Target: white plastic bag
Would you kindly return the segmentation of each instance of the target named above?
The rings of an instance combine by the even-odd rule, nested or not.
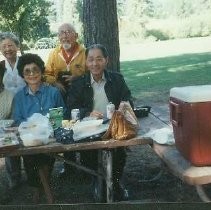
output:
[[[139,124],[137,117],[136,117],[134,112],[129,102],[130,101],[121,101],[121,102],[118,109],[124,116],[126,120],[132,124],[136,129],[138,129],[140,125]]]
[[[19,126],[18,129],[20,136],[21,140],[22,139],[24,146],[36,146],[40,145],[47,144],[50,142],[49,136],[53,133],[53,129],[47,117],[42,115],[39,113],[34,113],[26,122],[22,122]]]
[[[156,142],[159,144],[161,144],[174,145],[175,143],[174,137],[173,134],[173,128],[168,126],[169,127],[164,127],[159,129],[151,130],[143,136],[148,137],[150,137]]]

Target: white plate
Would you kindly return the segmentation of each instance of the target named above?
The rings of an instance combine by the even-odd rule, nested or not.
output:
[[[74,141],[76,141],[92,136],[99,134],[107,130],[108,128],[108,124],[101,124],[103,123],[103,119],[99,119],[97,120],[92,120],[77,122],[73,127],[73,137]]]
[[[96,130],[98,126],[102,125],[103,120],[101,119],[99,120],[91,120],[78,122],[74,124],[73,128],[72,128],[74,133],[89,132],[89,131],[91,132],[92,130]]]
[[[73,138],[75,142],[76,140],[76,142],[82,139],[83,139],[96,135],[100,134],[104,132],[108,129],[109,125],[110,124],[102,124],[98,126],[94,129],[90,130],[84,130],[83,132],[73,133]]]

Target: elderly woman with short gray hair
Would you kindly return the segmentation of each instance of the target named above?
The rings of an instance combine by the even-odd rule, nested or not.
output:
[[[1,61],[0,70],[4,72],[3,80],[4,88],[8,90],[15,94],[16,93],[25,86],[25,83],[23,79],[18,75],[17,66],[18,60],[19,58],[17,54],[20,44],[19,40],[17,36],[10,32],[4,32],[0,33],[0,50],[3,55],[6,59],[3,61]]]
[[[17,54],[19,49],[20,43],[18,37],[14,34],[10,32],[3,32],[1,33],[0,34],[0,50],[5,59],[5,60],[1,61],[0,64],[0,72],[2,76],[2,82],[5,90],[9,91],[10,93],[14,95],[21,89],[25,86],[25,81],[20,77],[18,73],[17,66],[19,58]],[[18,186],[20,184],[21,180],[21,162],[19,157],[6,157],[5,160],[9,188],[13,188]]]

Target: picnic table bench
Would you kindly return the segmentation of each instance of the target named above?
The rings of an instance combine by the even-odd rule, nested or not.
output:
[[[168,167],[172,174],[180,178],[181,180],[190,185],[194,185],[196,188],[198,194],[202,201],[206,202],[210,202],[210,200],[203,188],[203,185],[211,183],[211,166],[207,166],[199,167],[194,166],[182,156],[175,146],[172,146],[160,145],[154,142],[152,147],[155,152],[162,160]]]
[[[154,141],[152,145],[151,146],[153,150],[165,164],[173,175],[179,178],[184,182],[190,185],[196,186],[196,190],[198,194],[202,201],[206,202],[210,202],[210,200],[205,191],[203,187],[203,185],[210,184],[211,182],[211,166],[209,166],[197,167],[193,165],[180,154],[175,145],[165,145],[159,144]],[[143,126],[147,127],[147,124],[150,124],[153,128],[153,126],[158,129],[164,127],[169,126],[164,121],[164,120],[157,117],[153,114],[150,114],[148,118],[142,125]]]

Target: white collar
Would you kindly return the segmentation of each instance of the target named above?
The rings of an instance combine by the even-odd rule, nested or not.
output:
[[[8,72],[13,72],[14,74],[14,72],[18,73],[17,69],[17,65],[18,63],[19,57],[17,56],[15,64],[13,70],[7,59],[5,59],[5,68],[6,68]]]
[[[95,82],[95,83],[100,83],[102,81],[106,81],[105,75],[103,71],[103,74],[101,80],[100,80],[97,82],[94,80],[92,73],[91,75],[90,73],[91,77],[91,84],[93,84]]]

